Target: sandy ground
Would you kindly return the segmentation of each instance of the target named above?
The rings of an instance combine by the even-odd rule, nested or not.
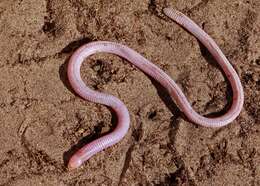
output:
[[[0,185],[47,185],[156,185],[251,185],[260,185],[260,36],[260,1],[256,0],[141,0],[137,1],[127,0],[122,1],[98,0],[0,0],[0,7],[0,162]],[[67,61],[75,49],[85,43],[97,40],[115,41],[128,45],[160,67],[179,84],[196,110],[201,114],[210,114],[217,115],[225,112],[230,104],[232,94],[229,86],[220,70],[205,48],[201,47],[196,39],[176,24],[167,19],[161,12],[162,7],[171,6],[187,14],[215,39],[239,74],[245,91],[245,102],[243,111],[237,119],[228,126],[218,129],[204,128],[186,121],[170,97],[159,85],[126,61],[112,55],[100,54],[87,59],[82,68],[82,75],[87,84],[95,89],[117,95],[128,107],[131,117],[131,127],[126,137],[118,144],[96,155],[80,168],[74,171],[68,171],[65,166],[71,154],[82,145],[113,129],[116,120],[109,109],[104,106],[84,101],[72,92],[67,80],[66,73]]]

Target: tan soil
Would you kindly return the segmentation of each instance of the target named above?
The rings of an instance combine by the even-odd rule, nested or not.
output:
[[[136,1],[82,0],[0,0],[0,130],[0,185],[47,185],[198,185],[260,185],[260,22],[260,0],[142,0]],[[124,60],[114,56],[105,54],[93,56],[82,68],[82,75],[88,85],[98,90],[107,92],[119,97],[127,106],[131,115],[131,127],[126,137],[118,144],[96,155],[76,171],[68,171],[65,166],[70,155],[83,144],[94,139],[111,130],[115,125],[115,118],[107,107],[85,101],[73,93],[67,81],[66,72],[67,61],[75,49],[85,43],[96,40],[116,41],[130,46],[167,72],[181,87],[198,113],[216,115],[226,111],[230,102],[231,93],[230,88],[221,71],[205,49],[199,45],[197,40],[178,25],[172,22],[161,13],[162,7],[171,6],[187,14],[215,39],[239,74],[245,91],[245,104],[241,115],[228,126],[218,129],[200,127],[185,120],[172,100],[159,85]]]

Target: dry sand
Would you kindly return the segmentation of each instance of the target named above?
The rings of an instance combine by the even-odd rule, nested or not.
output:
[[[113,1],[103,0],[0,0],[0,7],[0,140],[0,185],[47,185],[177,185],[260,185],[260,56],[260,0],[136,0]],[[245,91],[245,103],[243,111],[237,119],[228,126],[218,129],[204,128],[186,121],[172,100],[159,85],[126,61],[112,55],[96,55],[87,60],[82,69],[82,75],[87,84],[97,90],[108,92],[120,98],[128,107],[131,117],[131,127],[126,137],[118,144],[96,155],[80,168],[74,171],[68,171],[65,166],[70,155],[83,144],[92,140],[113,129],[115,125],[115,118],[107,107],[85,101],[73,93],[67,81],[66,72],[67,61],[75,49],[85,43],[97,40],[116,41],[130,46],[167,72],[181,87],[198,113],[218,115],[226,111],[230,103],[232,94],[228,84],[216,63],[195,38],[163,15],[161,11],[164,6],[171,6],[187,14],[215,39],[239,74]]]

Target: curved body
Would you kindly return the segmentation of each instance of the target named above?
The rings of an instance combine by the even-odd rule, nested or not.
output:
[[[138,53],[126,46],[116,43],[104,41],[93,42],[82,46],[74,53],[70,60],[68,67],[68,77],[71,84],[76,93],[80,95],[84,99],[109,106],[116,112],[118,119],[117,127],[110,133],[87,144],[74,154],[69,161],[68,167],[71,169],[79,167],[82,163],[98,152],[120,141],[126,134],[129,128],[130,120],[129,113],[125,105],[117,98],[111,95],[95,91],[87,87],[81,78],[80,71],[81,65],[86,58],[96,53],[103,52],[117,55],[126,59],[138,68],[156,80],[164,87],[165,87],[180,109],[187,117],[191,121],[197,124],[207,127],[221,127],[226,125],[233,121],[239,114],[243,106],[244,98],[243,89],[239,78],[236,72],[220,49],[211,37],[207,34],[189,18],[183,14],[171,8],[165,8],[164,11],[165,15],[172,19],[185,28],[204,44],[223,70],[231,85],[233,93],[233,99],[231,108],[222,116],[214,118],[208,118],[200,115],[193,109],[180,88],[168,75],[155,65]]]

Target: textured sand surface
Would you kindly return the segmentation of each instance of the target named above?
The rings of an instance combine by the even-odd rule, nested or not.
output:
[[[124,0],[120,1],[108,0],[0,0],[0,153],[0,185],[44,185],[48,186],[93,185],[191,185],[199,186],[208,185],[260,185],[260,34],[260,0],[135,0]],[[126,61],[115,56],[106,54],[96,55],[86,60],[82,68],[82,75],[87,84],[95,89],[113,94],[121,99],[128,107],[131,117],[131,127],[126,137],[118,144],[96,155],[79,169],[72,171],[66,170],[66,164],[71,154],[84,144],[113,129],[116,122],[108,107],[84,101],[72,92],[66,77],[66,66],[69,58],[75,49],[88,42],[98,40],[116,41],[130,46],[167,72],[180,86],[196,110],[201,114],[219,115],[227,110],[232,96],[229,85],[213,59],[194,37],[164,16],[161,11],[165,6],[170,6],[183,12],[189,16],[213,37],[237,71],[240,77],[245,90],[245,104],[242,113],[231,125],[218,129],[199,127],[185,120],[172,100],[162,87]]]

